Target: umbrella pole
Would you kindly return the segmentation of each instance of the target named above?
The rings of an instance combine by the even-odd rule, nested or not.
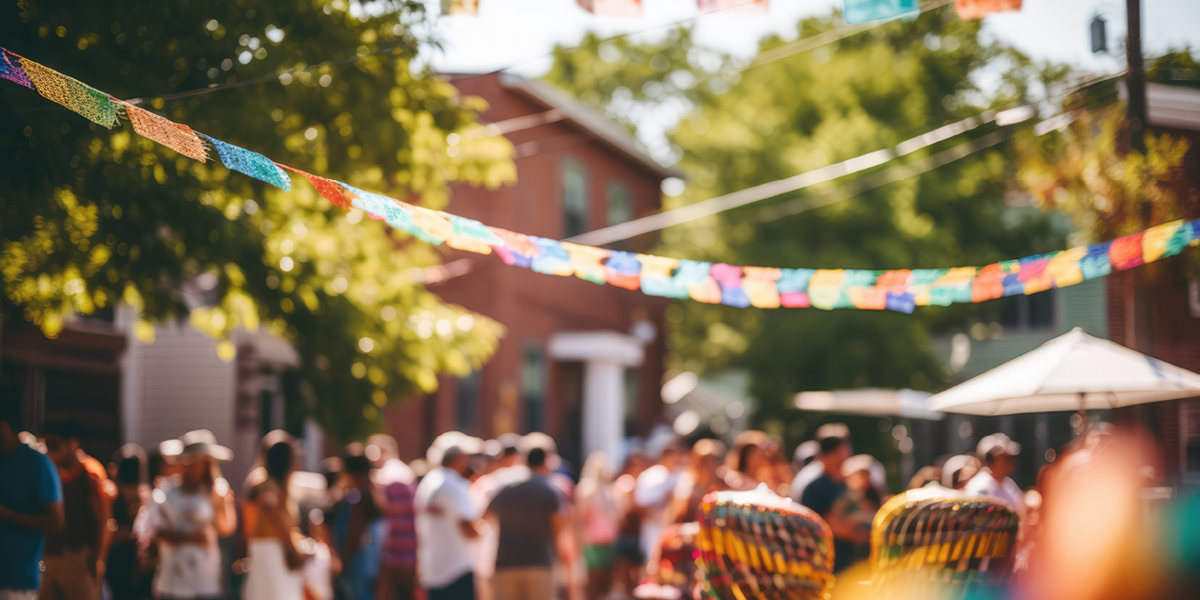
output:
[[[1078,394],[1079,398],[1079,405],[1080,407],[1078,413],[1081,418],[1081,435],[1086,432],[1089,422],[1088,413],[1086,407],[1086,395],[1083,391]]]

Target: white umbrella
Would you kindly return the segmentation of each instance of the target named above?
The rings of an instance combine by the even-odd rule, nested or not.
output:
[[[1035,350],[928,399],[927,405],[930,410],[980,415],[995,415],[1116,408],[1146,403],[1200,396],[1200,375],[1160,361],[1106,340],[1091,336],[1076,328],[1070,332],[1047,342]]]
[[[941,420],[946,417],[943,413],[929,410],[924,404],[931,394],[907,389],[895,390],[877,389],[865,389],[861,390],[801,392],[794,397],[794,405],[802,410],[868,415],[873,416],[894,416],[927,420]]]

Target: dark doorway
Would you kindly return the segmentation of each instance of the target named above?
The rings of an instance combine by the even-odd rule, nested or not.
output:
[[[558,375],[557,379],[559,387],[557,396],[560,400],[563,427],[557,441],[561,457],[573,466],[572,471],[577,474],[582,465],[582,425],[584,366],[583,362],[562,362],[557,364]]]

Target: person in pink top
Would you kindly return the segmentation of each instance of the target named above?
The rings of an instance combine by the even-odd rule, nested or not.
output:
[[[618,536],[619,510],[615,497],[613,465],[608,455],[602,452],[590,454],[584,465],[579,483],[575,490],[576,514],[582,518],[583,551],[588,572],[587,576],[586,599],[591,600],[608,597],[612,587],[616,555],[615,544]]]

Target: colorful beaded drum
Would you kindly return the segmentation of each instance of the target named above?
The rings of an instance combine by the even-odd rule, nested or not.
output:
[[[873,521],[871,540],[872,581],[877,585],[894,591],[898,588],[940,586],[950,583],[1000,585],[1006,583],[1011,573],[1019,523],[1018,515],[998,499],[974,496],[935,485],[931,485],[897,495],[883,505]]]
[[[717,600],[823,600],[829,597],[833,584],[833,542],[830,528],[819,515],[760,486],[757,490],[746,492],[717,492],[704,497],[697,541],[698,551],[697,561],[706,577],[701,587],[704,597]]]

